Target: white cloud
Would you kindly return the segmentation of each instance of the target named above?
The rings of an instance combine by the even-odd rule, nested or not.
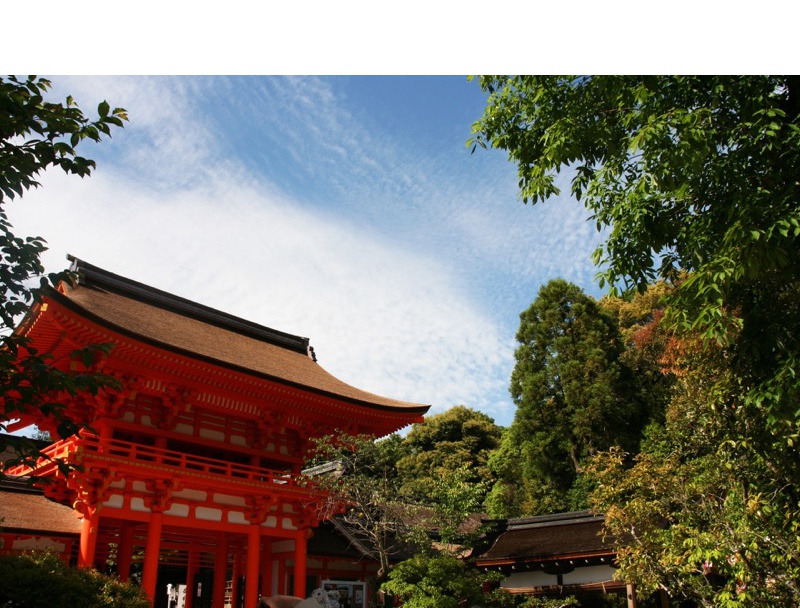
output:
[[[269,196],[252,187],[219,180],[212,189],[184,190],[166,195],[153,193],[108,172],[85,181],[49,173],[43,181],[43,188],[30,194],[13,210],[12,219],[19,234],[41,233],[51,245],[45,261],[50,269],[66,266],[66,252],[120,274],[274,328],[310,337],[323,367],[354,386],[388,396],[433,404],[436,411],[459,403],[476,404],[498,389],[496,377],[504,362],[504,348],[492,321],[471,304],[469,295],[437,261],[385,243],[354,224],[316,217],[288,201]]]
[[[435,412],[461,403],[486,411],[501,423],[510,424],[512,409],[506,389],[513,364],[513,339],[519,312],[531,302],[540,284],[557,275],[582,284],[594,273],[587,260],[597,237],[579,205],[554,201],[532,209],[516,201],[513,169],[496,155],[472,156],[460,148],[452,158],[440,150],[405,149],[387,132],[371,129],[348,109],[342,94],[325,79],[255,79],[78,78],[56,80],[61,91],[70,91],[85,110],[103,98],[130,111],[131,123],[97,148],[84,151],[98,160],[98,170],[86,181],[54,173],[43,176],[43,187],[11,206],[11,217],[20,234],[42,234],[52,246],[45,259],[50,269],[63,268],[67,251],[111,271],[256,322],[310,338],[324,368],[357,387],[392,397],[432,404]]]
[[[198,185],[198,181],[212,176],[226,164],[225,159],[218,156],[215,147],[218,136],[204,118],[203,105],[213,81],[206,79],[145,77],[79,78],[55,78],[55,95],[71,94],[87,115],[93,115],[98,101],[106,100],[115,107],[120,106],[125,108],[130,119],[125,125],[124,131],[116,130],[112,132],[112,138],[103,142],[94,150],[88,141],[80,152],[99,158],[112,157],[119,173],[137,182],[139,187],[174,191],[183,187]],[[99,162],[101,172],[104,166]]]

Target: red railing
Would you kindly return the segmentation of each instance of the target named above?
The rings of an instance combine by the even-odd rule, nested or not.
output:
[[[68,461],[70,454],[73,450],[72,446],[76,438],[72,437],[67,439],[62,439],[39,451],[46,456],[42,457],[36,461],[36,465],[32,467],[26,464],[19,464],[9,468],[4,472],[10,476],[25,476],[49,466],[55,467],[55,460]]]
[[[41,451],[50,458],[66,460],[72,464],[81,464],[86,454],[101,460],[111,460],[122,464],[126,462],[171,467],[186,473],[208,474],[222,476],[234,481],[265,483],[276,484],[288,489],[300,487],[295,476],[286,472],[219,460],[115,439],[101,441],[96,435],[84,437],[73,437],[55,443]],[[21,465],[8,471],[9,475],[25,475],[47,466],[48,461],[41,458],[35,470]]]
[[[219,475],[236,480],[278,484],[284,486],[297,486],[296,480],[290,473],[242,464],[222,461],[215,459],[114,439],[101,441],[96,437],[84,437],[75,442],[87,453],[97,454],[103,457],[139,463],[156,464],[162,466],[172,467],[191,473]]]

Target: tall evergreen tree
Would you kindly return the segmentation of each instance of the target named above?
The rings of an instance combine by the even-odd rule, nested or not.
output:
[[[629,392],[625,368],[618,362],[623,348],[615,318],[575,285],[560,279],[544,284],[530,308],[521,314],[521,322],[517,337],[516,364],[511,377],[510,391],[517,408],[514,422],[504,436],[502,448],[492,456],[490,463],[499,478],[487,502],[492,515],[507,517],[586,507],[586,491],[581,484],[580,474],[588,455],[614,445],[633,446],[637,442],[642,416],[636,401]]]

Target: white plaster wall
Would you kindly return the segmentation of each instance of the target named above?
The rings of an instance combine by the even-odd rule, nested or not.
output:
[[[122,508],[124,505],[124,496],[121,494],[112,494],[107,500],[103,502],[103,506],[107,506],[111,508]]]
[[[185,504],[177,503],[173,503],[168,510],[164,511],[164,514],[167,515],[184,518],[188,517],[190,510],[189,506]]]
[[[574,571],[563,574],[562,581],[564,585],[612,581],[615,569],[611,566],[605,565],[595,566],[577,567]],[[500,585],[509,589],[558,585],[557,576],[548,574],[539,570],[533,570],[524,572],[517,572],[510,574]]]
[[[589,566],[577,568],[572,572],[563,575],[563,580],[564,584],[576,584],[612,581],[615,569],[607,565],[598,565],[596,566]]]
[[[199,428],[199,436],[203,438],[221,442],[225,441],[225,436],[224,432],[206,428]]]
[[[213,496],[213,502],[219,504],[229,505],[234,506],[246,506],[245,498],[241,496],[236,496],[219,493],[215,493]]]
[[[556,585],[558,581],[556,575],[549,575],[541,571],[529,571],[513,573],[504,580],[501,584],[502,587],[513,589],[518,588],[534,587],[543,586]]]
[[[196,518],[200,520],[213,521],[222,521],[222,510],[218,509],[203,507],[197,507],[195,511]]]
[[[188,500],[190,501],[205,502],[207,498],[207,493],[204,491],[192,489],[181,489],[173,492],[173,498],[178,498]]]
[[[238,511],[229,511],[228,514],[228,519],[227,517],[229,523],[240,524],[244,524],[246,525],[250,523],[245,517],[243,513]]]
[[[247,443],[246,438],[240,435],[232,435],[230,439],[230,444],[240,446],[247,446]]]

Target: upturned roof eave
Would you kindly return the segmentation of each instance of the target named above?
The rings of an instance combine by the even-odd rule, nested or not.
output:
[[[617,554],[612,549],[585,552],[577,552],[561,554],[543,554],[527,556],[490,558],[486,559],[479,557],[474,558],[475,565],[481,567],[493,567],[547,562],[576,560],[597,559],[608,557],[613,558]]]
[[[430,405],[413,403],[377,396],[375,400],[341,393],[254,369],[187,349],[142,334],[108,319],[88,309],[65,293],[57,289],[47,288],[43,295],[61,306],[106,330],[154,348],[158,348],[195,361],[225,369],[336,401],[342,402],[373,410],[393,413],[411,417],[421,417],[430,409]],[[224,331],[228,331],[302,355],[308,365],[319,366],[305,349],[291,348],[259,335],[237,330],[223,323],[211,323],[201,316],[187,314],[186,316],[200,322],[210,324]],[[184,315],[180,309],[161,306],[158,302],[115,291],[122,297],[134,299],[146,305],[163,310],[171,314]],[[36,318],[45,311],[38,309],[28,315],[24,323],[29,327],[36,323]],[[78,289],[100,289],[97,283],[81,285]],[[223,317],[249,323],[224,313],[218,313]],[[372,394],[347,386],[355,392],[367,396]],[[161,291],[166,296],[184,300]],[[143,291],[153,289],[143,285]],[[271,331],[256,324],[250,325]]]
[[[62,306],[107,330],[149,346],[165,350],[178,355],[210,365],[217,366],[232,371],[332,399],[375,410],[415,415],[424,415],[430,407],[429,405],[400,402],[396,406],[383,404],[339,394],[277,376],[254,370],[178,347],[174,345],[151,338],[114,323],[88,310],[65,295],[53,289],[48,289],[46,295]]]

